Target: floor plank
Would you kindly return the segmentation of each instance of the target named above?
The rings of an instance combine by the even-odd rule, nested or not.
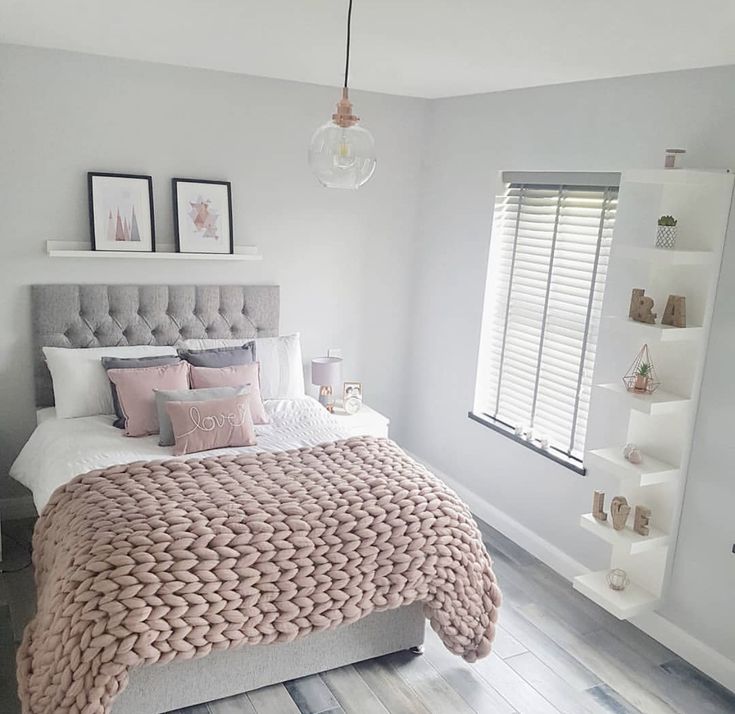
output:
[[[516,710],[482,677],[475,670],[475,666],[468,663],[452,654],[445,648],[436,634],[428,630],[425,645],[427,658],[439,673],[460,695],[474,711],[492,714],[510,714]]]
[[[385,664],[379,660],[369,660],[355,665],[356,669],[388,710],[393,714],[430,714],[429,710],[417,699],[410,687]]]
[[[694,668],[678,658],[662,665],[656,665],[613,634],[606,631],[600,631],[594,641],[596,645],[602,647],[605,653],[624,663],[631,678],[654,693],[676,711],[685,714],[695,710],[702,714],[721,714],[728,705],[735,712],[735,695],[723,695],[724,689],[710,681],[699,690],[696,679],[701,676],[703,683],[707,680]]]
[[[496,655],[492,654],[490,656],[475,663],[476,670],[519,712],[523,714],[559,714],[559,710],[555,707],[538,691],[513,670],[507,663]]]
[[[529,651],[504,660],[507,664],[529,684],[563,714],[598,714],[602,710],[594,705],[584,694],[574,689],[555,672]]]
[[[234,696],[210,702],[206,705],[210,714],[257,714],[257,713],[247,694],[240,694]]]
[[[327,671],[322,674],[323,679],[336,698],[346,714],[389,714],[388,710],[353,666],[344,667]]]
[[[629,622],[617,620],[613,628],[606,628],[627,644],[629,647],[643,656],[652,663],[658,665],[668,662],[676,658],[676,655],[669,649],[652,638]]]
[[[599,706],[606,712],[610,714],[643,714],[640,710],[634,707],[610,687],[606,684],[601,684],[587,690],[586,694]]]
[[[555,671],[576,690],[583,691],[602,682],[596,675],[520,614],[516,610],[510,602],[506,602],[501,615],[501,619],[505,627],[521,642],[542,661]]]
[[[300,714],[299,708],[289,694],[283,684],[276,684],[271,686],[261,688],[248,693],[248,697],[257,714]]]
[[[582,596],[571,588],[569,584],[565,583],[563,589],[550,587],[548,583],[543,583],[533,577],[534,571],[516,569],[512,572],[505,574],[504,580],[500,581],[501,591],[507,582],[515,582],[518,587],[522,588],[526,596],[524,605],[542,604],[544,609],[554,615],[555,619],[563,623],[567,630],[574,632],[580,635],[599,629],[602,624],[600,620],[603,616],[594,617],[586,613],[584,608],[578,606],[574,598]],[[511,598],[511,603],[516,602]],[[588,602],[587,598],[583,599]]]
[[[493,644],[493,650],[497,655],[503,659],[527,652],[529,650],[507,630],[499,624],[496,628],[496,635]]]
[[[575,633],[568,630],[565,626],[536,605],[522,607],[522,613],[540,629],[558,642],[573,656],[621,695],[625,699],[646,714],[679,714],[645,686],[641,686],[632,675],[626,664],[605,653],[603,648],[593,643],[595,639],[592,635],[587,641]]]
[[[687,699],[692,707],[701,708],[701,711],[711,711],[735,713],[735,694],[718,684],[688,663],[678,657],[671,661],[660,665],[662,670],[680,683],[676,688],[678,697]],[[673,680],[669,679],[669,683]]]
[[[455,690],[450,686],[425,657],[413,655],[409,652],[399,652],[380,658],[406,682],[415,693],[418,698],[432,714],[443,714],[448,711],[457,714],[472,714],[473,710]]]
[[[544,563],[538,563],[524,570],[524,576],[539,586],[546,595],[544,602],[550,602],[556,605],[564,603],[564,612],[572,611],[577,613],[577,617],[583,617],[587,623],[585,631],[591,631],[603,627],[616,628],[621,621],[610,613],[600,607],[591,600],[576,590],[570,587],[570,583],[562,578]],[[575,628],[575,631],[583,631]]]
[[[322,714],[326,712],[342,712],[340,705],[328,687],[319,675],[310,676],[285,682],[284,685],[302,714]]]

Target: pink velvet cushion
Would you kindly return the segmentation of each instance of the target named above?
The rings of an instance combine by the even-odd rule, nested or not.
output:
[[[215,399],[201,402],[179,401],[166,402],[165,407],[171,421],[175,438],[173,453],[177,455],[226,447],[249,446],[256,444],[254,428],[249,406],[251,395],[245,394],[221,399]]]
[[[159,429],[154,390],[173,390],[189,388],[189,365],[185,361],[178,364],[128,369],[112,369],[107,371],[107,375],[116,388],[123,418],[126,436],[144,436],[158,433]]]
[[[259,368],[259,362],[218,368],[211,368],[191,366],[191,385],[193,389],[221,387],[231,387],[250,386],[250,413],[255,424],[265,424],[269,422],[263,405],[260,391]]]

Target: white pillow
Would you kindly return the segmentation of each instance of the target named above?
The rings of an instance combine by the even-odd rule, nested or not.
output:
[[[288,336],[255,338],[255,358],[260,364],[260,390],[263,399],[299,399],[305,397],[305,388],[302,356],[299,332]],[[238,346],[253,340],[251,339],[190,339],[183,342],[187,349],[208,349],[221,347]]]
[[[122,358],[167,355],[175,356],[177,352],[173,346],[138,346],[107,347],[97,348],[72,348],[42,347],[52,379],[57,418],[71,418],[107,414],[114,414],[110,383],[101,361],[101,357],[118,357]]]

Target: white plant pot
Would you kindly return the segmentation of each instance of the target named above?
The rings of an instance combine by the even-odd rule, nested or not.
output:
[[[666,248],[671,249],[675,248],[677,237],[677,226],[657,226],[656,245],[657,248]]]

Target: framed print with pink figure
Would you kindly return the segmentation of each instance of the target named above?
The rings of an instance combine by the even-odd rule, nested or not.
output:
[[[93,251],[151,252],[155,251],[155,239],[152,182],[151,176],[111,173],[88,172],[89,209],[90,226]]]
[[[179,253],[207,253],[232,254],[234,249],[231,188],[231,182],[176,178],[172,179],[176,249]]]

